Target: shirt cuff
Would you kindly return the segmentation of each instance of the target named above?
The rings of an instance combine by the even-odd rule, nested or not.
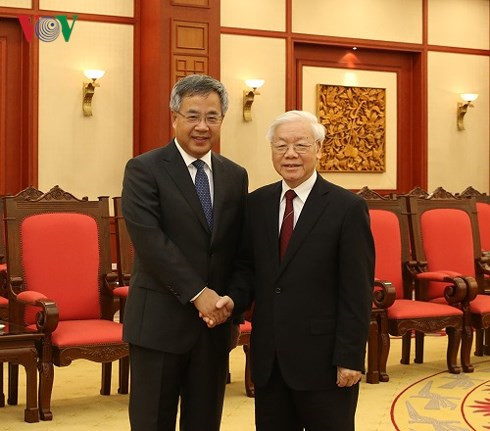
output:
[[[190,301],[192,304],[202,293],[207,287],[204,287],[199,293],[192,298],[191,297]]]

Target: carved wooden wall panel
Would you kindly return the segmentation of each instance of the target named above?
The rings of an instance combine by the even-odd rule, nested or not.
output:
[[[208,59],[204,57],[180,56],[174,56],[175,66],[174,72],[173,81],[174,82],[183,77],[192,74],[206,74],[208,69]]]
[[[205,23],[182,21],[173,21],[173,28],[174,42],[173,47],[174,53],[186,53],[208,55],[208,25]]]

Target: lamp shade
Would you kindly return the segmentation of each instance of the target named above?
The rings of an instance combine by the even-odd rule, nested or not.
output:
[[[463,93],[461,94],[460,95],[461,99],[462,99],[467,102],[472,102],[477,99],[479,95],[476,93]]]
[[[105,74],[105,70],[90,69],[89,70],[85,70],[84,73],[87,78],[95,80],[100,78]]]
[[[249,80],[245,80],[245,84],[249,87],[255,89],[262,87],[265,81],[262,79],[247,79]]]

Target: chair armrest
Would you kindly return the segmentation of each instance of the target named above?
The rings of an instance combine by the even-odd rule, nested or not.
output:
[[[122,276],[123,281],[124,285],[129,285],[131,277],[131,274],[129,273],[123,273]]]
[[[490,275],[490,252],[484,252],[481,257],[482,258],[478,259],[477,264],[483,273],[484,274]]]
[[[117,273],[113,272],[112,272],[105,274],[101,277],[103,277],[104,284],[107,289],[106,288],[107,293],[113,295],[116,288],[119,287],[118,281],[118,277]]]
[[[444,296],[447,302],[452,305],[464,302],[469,302],[475,298],[478,291],[478,287],[475,279],[470,276],[464,276],[457,272],[446,270],[440,271],[431,271],[418,273],[415,277],[418,280],[427,282],[431,281],[449,283],[451,284],[444,289]]]
[[[35,291],[21,291],[11,299],[22,304],[37,307],[41,309],[36,316],[36,325],[39,331],[48,334],[54,332],[58,325],[59,317],[59,311],[55,302],[49,299],[44,295]],[[21,287],[23,281],[19,276],[11,279],[12,286]]]
[[[394,302],[396,298],[396,291],[394,287],[391,282],[383,280],[375,280],[374,282],[373,301],[376,307],[385,309],[391,306]]]

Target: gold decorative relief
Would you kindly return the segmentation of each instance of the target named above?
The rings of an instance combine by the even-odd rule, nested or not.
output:
[[[381,173],[386,171],[386,163],[385,159],[386,147],[385,136],[386,98],[385,89],[381,88],[355,87],[317,84],[317,115],[320,121],[326,128],[326,136],[322,148],[322,154],[318,168],[320,172],[360,172]]]

